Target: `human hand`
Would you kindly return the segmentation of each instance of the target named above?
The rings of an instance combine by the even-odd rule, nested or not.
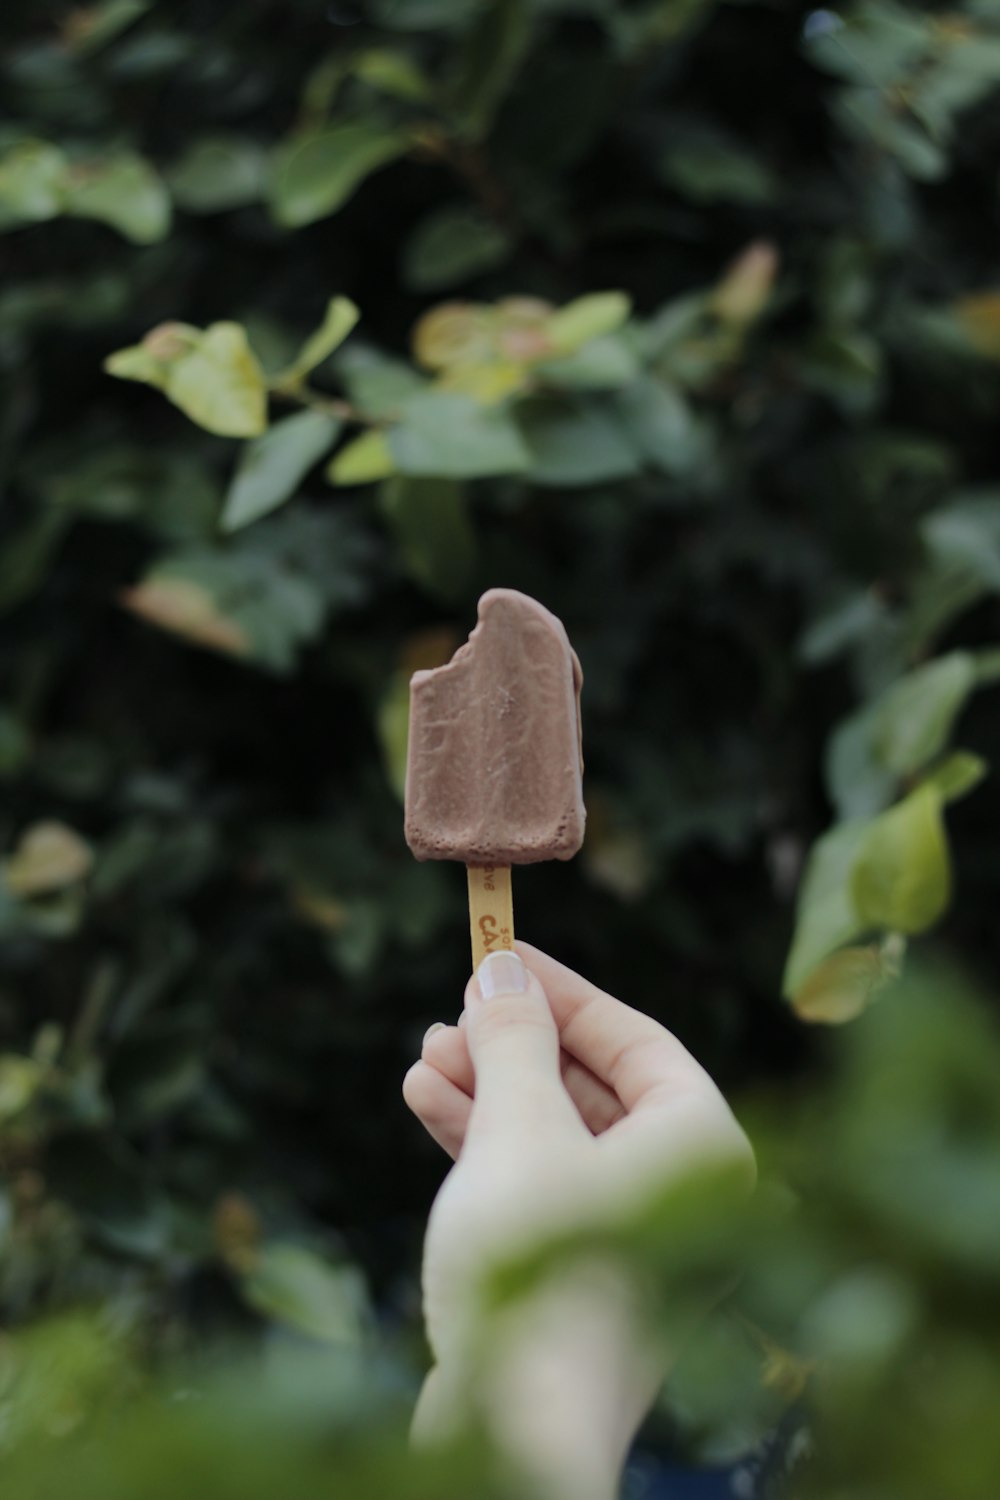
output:
[[[416,1433],[426,1438],[448,1430],[481,1371],[469,1365],[479,1317],[479,1291],[484,1273],[500,1260],[560,1229],[600,1224],[700,1161],[730,1161],[754,1172],[750,1145],[712,1081],[675,1038],[651,1018],[629,1008],[530,946],[518,943],[518,954],[492,954],[467,986],[462,1026],[432,1029],[404,1082],[404,1098],[430,1133],[456,1160],[432,1208],[425,1245],[424,1297],[428,1336],[437,1362],[418,1410]],[[486,1413],[498,1437],[544,1478],[554,1494],[611,1495],[617,1469],[664,1370],[643,1346],[636,1289],[609,1267],[590,1267],[551,1290],[509,1324],[501,1348],[493,1330]]]

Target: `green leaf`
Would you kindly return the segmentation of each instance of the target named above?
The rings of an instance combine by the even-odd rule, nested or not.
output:
[[[638,359],[631,346],[624,338],[610,334],[592,339],[572,354],[558,359],[540,361],[533,367],[538,377],[545,385],[571,390],[594,390],[615,389],[635,381],[640,371]]]
[[[932,556],[915,574],[910,585],[908,606],[901,622],[903,629],[901,644],[906,655],[911,658],[924,652],[939,638],[949,625],[991,591],[991,587],[973,574],[971,570],[960,563],[948,564]]]
[[[140,617],[197,645],[238,658],[258,662],[278,673],[289,671],[301,647],[320,633],[329,609],[353,606],[367,595],[371,547],[368,538],[345,513],[287,511],[240,533],[223,547],[187,549],[158,558],[139,584],[123,593],[121,603]]]
[[[6,540],[0,551],[0,613],[16,608],[34,593],[45,581],[53,557],[69,527],[71,519],[67,514],[51,507],[42,509]]]
[[[908,775],[918,770],[938,755],[947,743],[958,715],[976,684],[974,657],[968,652],[954,651],[908,673],[888,690],[876,705],[872,725],[872,743],[879,761],[898,776]]]
[[[547,486],[582,486],[631,477],[640,471],[640,459],[625,427],[610,408],[596,404],[567,405],[554,400],[539,400],[524,404],[519,414],[521,428],[531,456],[530,476],[533,482]]]
[[[211,214],[229,211],[258,201],[263,193],[265,163],[264,152],[255,144],[240,136],[217,136],[195,141],[167,173],[167,180],[175,202],[182,208],[192,213]]]
[[[373,13],[378,23],[397,30],[406,31],[457,29],[464,27],[484,9],[485,0],[373,0]]]
[[[141,1036],[130,1039],[120,1046],[115,1059],[115,1073],[112,1081],[116,1116],[131,1129],[141,1126],[147,1127],[191,1105],[200,1096],[207,1080],[206,1037],[204,1027],[198,1020],[180,1014],[149,1023]]]
[[[1000,647],[981,649],[973,654],[977,686],[988,686],[1000,681]]]
[[[878,703],[861,708],[840,723],[828,740],[824,755],[824,777],[828,793],[840,819],[865,818],[875,815],[888,805],[896,793],[898,777],[876,757],[874,741]]]
[[[320,131],[293,138],[279,148],[272,163],[268,199],[274,219],[285,228],[299,228],[326,217],[340,208],[372,173],[405,153],[411,144],[405,134],[374,119],[332,125]]]
[[[343,446],[327,467],[326,476],[333,484],[345,486],[366,484],[389,477],[396,471],[387,435],[381,429],[372,429],[362,433]]]
[[[25,767],[31,758],[32,740],[26,725],[8,708],[0,702],[0,779],[8,779],[16,777]]]
[[[878,343],[866,333],[855,330],[830,329],[819,331],[810,338],[802,352],[799,364],[800,378],[806,386],[828,397],[849,413],[866,412],[875,404],[881,392],[884,370],[884,360],[882,350]]]
[[[921,59],[929,44],[928,21],[922,15],[908,14],[899,6],[872,6],[853,7],[849,20],[837,13],[828,13],[826,25],[812,27],[806,34],[806,52],[815,64],[841,78],[870,87],[888,86],[902,79]]]
[[[870,632],[878,628],[884,622],[886,607],[872,589],[865,589],[838,596],[835,602],[820,610],[812,619],[799,640],[797,653],[801,661],[811,666],[819,665],[835,659],[846,651],[854,647]]]
[[[121,601],[137,615],[193,644],[231,656],[252,658],[281,673],[293,665],[298,646],[318,634],[324,618],[324,598],[313,581],[285,570],[279,563],[258,554],[200,552],[181,554],[160,561],[139,585],[125,592]]]
[[[404,246],[402,261],[403,280],[415,291],[427,292],[447,288],[466,281],[503,263],[511,254],[512,242],[510,234],[472,205],[452,204],[435,210],[420,221]]]
[[[779,196],[779,183],[772,171],[753,154],[735,141],[710,133],[695,132],[670,143],[658,163],[659,175],[680,193],[697,203],[728,202],[757,205],[772,203]]]
[[[121,443],[96,447],[91,458],[74,458],[53,476],[47,492],[52,505],[67,519],[79,514],[109,522],[130,521],[152,534],[175,543],[206,540],[217,530],[219,495],[215,478],[193,453]]]
[[[812,847],[798,897],[794,938],[787,961],[782,985],[784,996],[793,1000],[810,976],[828,955],[862,932],[866,925],[856,909],[852,894],[852,872],[871,825],[861,819],[836,826],[821,837]]]
[[[935,182],[948,174],[950,161],[943,147],[912,114],[904,115],[896,110],[891,100],[867,84],[862,87],[845,89],[834,102],[833,114],[840,131],[869,149],[873,147],[894,157],[902,170],[918,181]]]
[[[561,354],[570,354],[590,340],[617,331],[627,320],[631,311],[631,300],[626,293],[614,291],[586,295],[557,310],[548,320],[546,330],[553,347]]]
[[[709,470],[711,462],[709,438],[703,423],[695,413],[686,397],[675,385],[645,375],[617,395],[616,406],[623,418],[627,433],[644,461],[666,474],[679,477]]]
[[[64,153],[56,147],[40,140],[26,140],[15,145],[0,158],[0,228],[6,219],[11,224],[46,221],[62,212],[63,199],[68,163]]]
[[[920,532],[925,545],[934,557],[946,565],[960,568],[993,590],[1000,592],[1000,495],[993,489],[962,492],[946,505],[924,517],[920,524]]]
[[[386,48],[376,48],[363,51],[354,59],[351,68],[354,76],[372,88],[393,97],[416,103],[426,102],[431,97],[432,89],[429,80],[409,55],[402,51]]]
[[[989,767],[981,757],[965,751],[955,751],[936,766],[930,769],[922,780],[922,785],[932,784],[936,789],[943,804],[962,799],[988,775]]]
[[[380,506],[394,534],[398,552],[408,573],[431,593],[447,602],[460,600],[468,587],[476,559],[476,540],[466,509],[462,487],[453,480],[437,478],[415,478],[401,475],[387,481],[380,493]]]
[[[331,299],[327,307],[322,324],[307,340],[293,361],[270,382],[274,388],[294,387],[300,384],[311,371],[326,360],[345,340],[359,321],[360,313],[355,304],[346,297],[339,296]]]
[[[219,321],[203,331],[186,324],[166,324],[152,331],[139,346],[116,352],[105,361],[104,368],[112,376],[155,385],[192,420],[210,432],[231,437],[255,437],[263,431],[266,424],[267,393],[263,373],[240,324]]]
[[[531,40],[532,18],[526,0],[492,0],[468,34],[461,57],[459,73],[446,99],[448,112],[457,120],[463,134],[473,140],[481,140],[488,132],[500,103],[511,84]]]
[[[271,512],[288,500],[308,471],[329,451],[343,426],[338,420],[317,412],[305,411],[278,422],[244,448],[226,498],[221,523],[223,531],[232,532]]]
[[[913,774],[940,754],[950,736],[956,718],[977,682],[976,658],[969,652],[952,652],[905,675],[876,700],[856,712],[838,726],[828,742],[825,759],[825,775],[829,794],[841,818],[870,817],[888,806],[896,790],[899,778]]]
[[[246,631],[226,615],[224,606],[219,603],[212,590],[201,581],[186,577],[187,560],[182,556],[149,571],[138,584],[125,590],[120,597],[123,606],[139,617],[194,644],[229,655],[249,655],[252,648]]]
[[[171,217],[170,199],[163,181],[144,159],[132,153],[122,154],[90,163],[74,164],[67,175],[64,193],[64,212],[73,216],[94,219],[104,222],[135,243],[148,244],[165,238],[170,229]]]
[[[863,925],[911,934],[927,930],[948,907],[951,885],[949,856],[941,812],[941,795],[934,783],[926,783],[872,822],[858,851],[852,875],[852,896]]]
[[[103,0],[103,3],[95,4],[69,12],[62,24],[62,34],[65,45],[75,54],[89,56],[106,45],[152,8],[154,0]]]
[[[158,1261],[168,1248],[170,1231],[163,1201],[156,1192],[134,1153],[120,1138],[78,1134],[64,1139],[49,1164],[55,1193],[80,1215],[92,1236],[117,1253],[143,1260]]]
[[[429,391],[409,398],[402,406],[402,422],[389,431],[390,451],[399,473],[420,477],[472,478],[521,472],[529,466],[529,454],[518,430],[508,415],[499,407],[483,407],[464,394]]]
[[[392,358],[369,346],[354,341],[339,351],[334,364],[338,378],[343,382],[352,404],[368,418],[374,420],[398,418],[404,402],[411,396],[428,390],[428,382],[404,361]]]
[[[303,1246],[279,1242],[265,1245],[257,1255],[252,1269],[240,1279],[241,1290],[248,1304],[264,1316],[307,1336],[325,1342],[358,1345],[363,1335],[366,1322],[366,1297],[359,1273],[352,1267],[334,1267]]]
[[[715,0],[653,0],[650,4],[635,10],[618,6],[610,6],[606,20],[616,40],[618,50],[628,60],[640,60],[653,50],[674,42],[691,31],[708,11],[714,8]]]

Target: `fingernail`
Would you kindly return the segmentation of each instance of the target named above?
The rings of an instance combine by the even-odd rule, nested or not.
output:
[[[421,1052],[431,1037],[438,1032],[446,1028],[446,1023],[438,1021],[429,1026],[423,1036],[421,1047]]]
[[[477,976],[481,994],[485,1001],[502,995],[527,992],[529,983],[528,972],[520,957],[512,951],[499,951],[486,957],[478,967]]]

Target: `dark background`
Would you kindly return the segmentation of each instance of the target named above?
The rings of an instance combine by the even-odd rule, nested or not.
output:
[[[457,1016],[468,965],[463,871],[413,864],[385,763],[378,708],[430,629],[464,640],[481,590],[500,584],[533,593],[562,618],[583,663],[589,842],[578,861],[516,872],[518,933],[666,1023],[731,1092],[824,1069],[826,1036],[798,1022],[779,996],[798,876],[809,845],[833,819],[823,779],[823,748],[838,723],[907,668],[953,645],[988,646],[998,625],[988,585],[918,630],[918,606],[933,590],[918,523],[975,487],[996,506],[998,367],[998,64],[971,60],[969,37],[1000,48],[985,7],[903,7],[871,5],[832,20],[796,4],[436,3],[155,3],[94,46],[62,7],[8,2],[0,28],[4,147],[40,137],[87,161],[128,146],[174,183],[178,163],[203,139],[224,136],[263,156],[296,126],[308,77],[325,58],[379,48],[405,53],[434,81],[431,102],[414,105],[348,71],[332,114],[436,122],[444,153],[415,150],[366,180],[339,212],[289,232],[257,200],[211,212],[176,201],[171,230],[145,245],[89,219],[12,220],[1,240],[0,840],[8,852],[34,822],[56,819],[83,835],[97,855],[87,883],[0,905],[0,1076],[28,1089],[24,1106],[0,1114],[0,1155],[10,1213],[0,1216],[0,1311],[13,1323],[96,1296],[121,1309],[152,1349],[185,1347],[255,1322],[234,1244],[295,1240],[327,1262],[358,1264],[387,1323],[413,1329],[420,1231],[444,1163],[403,1109],[398,1089],[428,1023]],[[296,347],[338,292],[362,308],[358,341],[407,359],[412,325],[436,301],[530,295],[562,303],[590,291],[625,289],[638,323],[718,283],[736,256],[763,239],[780,257],[771,296],[734,346],[667,371],[710,453],[622,480],[553,488],[520,477],[472,482],[464,495],[475,553],[460,575],[414,564],[370,489],[331,489],[315,471],[285,510],[245,535],[326,589],[324,620],[283,672],[204,651],[127,613],[120,597],[157,559],[184,547],[244,555],[216,524],[237,444],[201,432],[153,390],[110,380],[101,361],[163,321],[243,320],[261,346]],[[997,789],[989,780],[949,815],[957,884],[945,934],[985,975],[996,971]],[[413,269],[413,237],[428,216],[457,203],[482,214],[506,236],[496,264],[422,276]],[[824,656],[801,645],[809,627],[851,599],[867,601],[865,621]],[[961,720],[961,744],[990,759],[1000,729],[993,697],[983,692]],[[496,110],[471,145],[460,99],[479,76],[496,92]],[[493,81],[485,17],[518,39],[507,75]],[[336,360],[316,377],[318,389],[339,390]]]

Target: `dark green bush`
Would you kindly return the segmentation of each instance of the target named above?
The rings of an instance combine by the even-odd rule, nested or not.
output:
[[[997,791],[981,779],[995,743],[1000,526],[995,414],[1000,396],[1000,292],[995,288],[1000,30],[991,0],[942,7],[876,1],[835,12],[752,0],[253,0],[108,0],[83,9],[7,0],[2,27],[0,526],[0,849],[0,1311],[13,1324],[95,1301],[153,1358],[280,1326],[360,1340],[374,1314],[411,1330],[416,1244],[439,1166],[398,1103],[398,1083],[426,1025],[457,1010],[467,963],[462,871],[413,863],[402,841],[399,785],[409,671],[445,658],[472,625],[477,594],[498,583],[535,593],[564,619],[583,662],[589,841],[576,864],[518,872],[518,930],[671,1025],[730,1088],[799,1075],[827,1051],[799,1020],[848,1020],[893,980],[909,939],[936,924],[994,978]]]

